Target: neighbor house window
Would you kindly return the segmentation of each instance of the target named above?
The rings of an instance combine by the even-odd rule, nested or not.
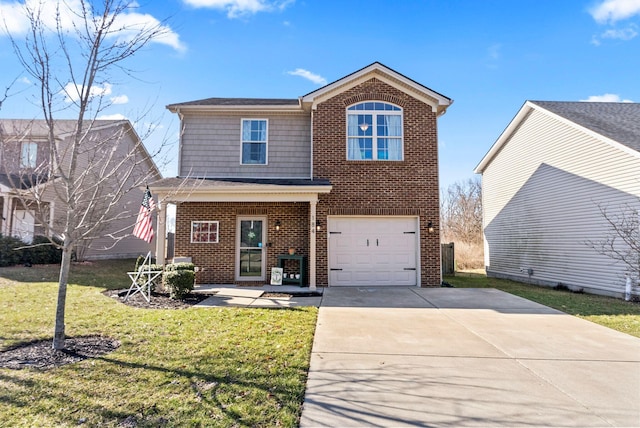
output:
[[[241,148],[242,154],[241,164],[252,164],[265,165],[267,162],[267,147],[268,123],[266,119],[242,119],[242,150]]]
[[[218,243],[219,237],[219,221],[191,221],[191,243]]]
[[[21,168],[35,168],[37,159],[37,144],[32,142],[23,142],[21,150]]]
[[[347,159],[352,160],[381,160],[398,161],[403,159],[403,140],[402,109],[396,105],[380,102],[364,102],[347,107]]]

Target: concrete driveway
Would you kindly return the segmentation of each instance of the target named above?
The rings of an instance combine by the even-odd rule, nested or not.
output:
[[[579,427],[640,426],[640,339],[580,319],[495,289],[407,288],[327,288],[319,312],[300,427],[413,426],[445,427],[476,426]]]

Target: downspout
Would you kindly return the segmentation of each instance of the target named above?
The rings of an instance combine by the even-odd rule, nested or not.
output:
[[[310,138],[310,179],[313,180],[314,176],[314,147],[313,140],[314,118],[314,109],[312,106],[311,113]]]
[[[184,127],[183,122],[184,116],[180,111],[180,107],[176,107],[176,112],[179,118],[180,123],[179,126],[179,137],[178,152],[179,150],[178,157],[178,176],[182,178],[182,164],[181,160],[182,156],[182,150],[183,144],[182,146],[183,132]]]

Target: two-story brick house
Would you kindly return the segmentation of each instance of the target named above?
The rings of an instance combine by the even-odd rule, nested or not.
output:
[[[190,257],[200,269],[197,282],[213,284],[256,284],[268,282],[271,268],[283,263],[286,270],[296,271],[296,261],[286,260],[287,249],[292,248],[306,261],[302,279],[311,286],[432,286],[440,284],[439,205],[437,118],[445,112],[452,100],[379,63],[374,63],[297,99],[244,99],[212,98],[168,105],[169,110],[180,115],[181,129],[178,177],[159,181],[149,186],[161,201],[161,211],[167,202],[176,203],[175,256]],[[157,254],[162,262],[165,251],[164,242],[158,241]],[[164,223],[162,210],[158,227],[163,231]]]

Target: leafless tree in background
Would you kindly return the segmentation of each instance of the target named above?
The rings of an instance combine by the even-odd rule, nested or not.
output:
[[[443,242],[456,242],[456,261],[459,268],[477,268],[483,266],[482,207],[482,197],[481,182],[478,178],[451,184],[443,193],[441,199],[441,237]]]
[[[123,153],[114,148],[123,140],[119,130],[100,130],[100,121],[95,120],[112,103],[104,90],[115,75],[131,77],[131,70],[125,67],[126,61],[155,39],[165,36],[166,27],[157,22],[145,25],[133,24],[123,16],[138,5],[134,2],[119,0],[79,0],[72,3],[56,2],[55,16],[50,16],[52,1],[28,2],[24,7],[30,28],[23,41],[11,36],[15,52],[26,73],[35,80],[42,117],[46,123],[47,143],[51,162],[40,170],[36,167],[19,177],[14,187],[24,205],[35,209],[36,221],[47,228],[47,235],[61,238],[62,260],[60,270],[53,345],[53,349],[63,349],[65,341],[65,312],[67,285],[72,253],[77,246],[98,236],[107,224],[128,215],[134,217],[138,207],[124,213],[120,201],[127,192],[142,185],[149,177],[139,173],[140,167],[145,160],[139,157],[136,147],[129,148]],[[45,193],[54,191],[67,214],[59,223],[49,223],[43,201]],[[67,117],[71,114],[74,124],[68,135],[68,145],[57,144],[57,118],[64,112]],[[21,186],[27,180],[30,186]]]

